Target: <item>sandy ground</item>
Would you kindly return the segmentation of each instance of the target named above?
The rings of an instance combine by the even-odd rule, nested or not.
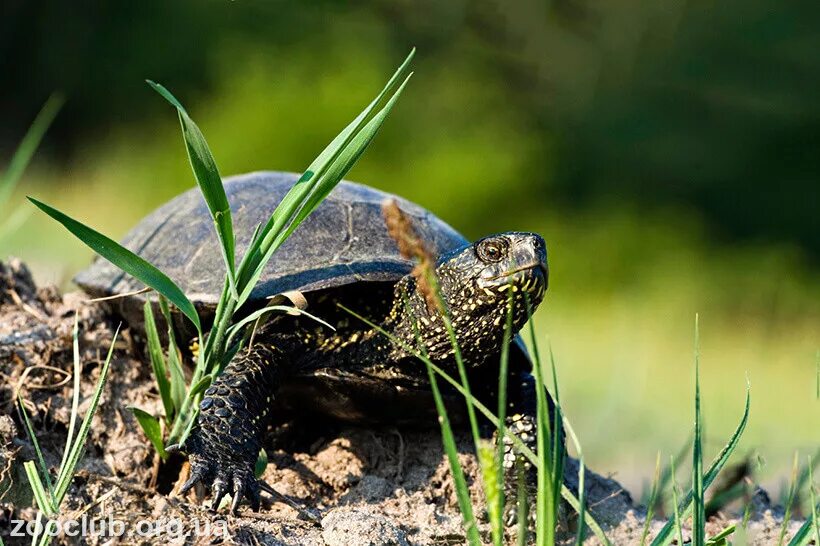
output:
[[[61,544],[227,544],[302,545],[463,544],[464,538],[452,482],[437,430],[368,429],[314,422],[287,422],[273,428],[267,442],[270,462],[263,478],[281,493],[293,498],[301,508],[267,498],[259,514],[244,508],[236,518],[211,512],[201,489],[182,499],[174,491],[188,471],[183,458],[160,464],[127,407],[134,405],[158,415],[160,403],[139,341],[126,329],[118,340],[111,373],[91,429],[86,453],[62,509],[63,519],[85,521],[88,536],[82,539],[63,534],[54,541]],[[15,520],[31,520],[35,515],[21,461],[34,459],[33,448],[26,439],[13,400],[18,388],[27,402],[49,466],[58,467],[69,420],[71,397],[71,332],[75,311],[79,312],[83,369],[81,412],[85,409],[118,320],[78,293],[62,295],[52,288],[36,288],[22,263],[0,263],[0,535],[8,545],[29,543],[31,539],[11,537]],[[639,544],[645,515],[615,481],[590,472],[586,481],[591,510],[614,544]],[[781,520],[762,495],[748,526],[749,544],[777,544]],[[473,500],[480,507],[482,496],[468,436],[458,436],[462,463],[468,472]],[[567,509],[560,526],[563,543],[572,543],[576,521]],[[714,533],[733,522],[732,516],[720,514],[708,523]],[[577,461],[567,461],[567,484],[576,490]],[[658,532],[664,521],[651,521],[651,534]],[[486,520],[479,525],[485,540],[490,536]],[[105,523],[119,538],[100,532]],[[789,534],[795,532],[801,522],[792,522]],[[590,532],[587,544],[599,544]]]

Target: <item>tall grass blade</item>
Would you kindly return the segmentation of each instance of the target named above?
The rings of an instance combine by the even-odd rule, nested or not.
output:
[[[647,503],[647,511],[640,542],[641,546],[644,546],[649,532],[649,527],[654,515],[654,508],[656,505],[659,493],[660,475],[660,452],[658,452],[656,456],[656,462],[654,475],[649,499]]]
[[[17,148],[0,180],[0,206],[4,205],[11,196],[28,164],[39,146],[45,134],[64,103],[64,99],[61,94],[55,93],[48,98],[30,126]]]
[[[167,460],[168,454],[164,448],[161,427],[158,419],[141,409],[130,405],[128,408],[134,415],[146,436],[157,451],[163,461]]]
[[[225,263],[233,297],[238,298],[235,279],[235,242],[230,205],[214,158],[202,133],[181,104],[165,87],[150,80],[145,80],[149,85],[177,109],[183,135],[190,164],[196,180],[201,190],[212,217]]]
[[[793,462],[792,477],[788,495],[785,504],[785,510],[779,536],[778,545],[783,546],[791,517],[794,503],[797,494],[799,465],[798,462],[798,454],[795,453]]]
[[[812,540],[812,527],[816,529],[818,525],[816,517],[806,520],[798,530],[788,544],[788,546],[806,546],[810,544]],[[818,544],[816,541],[814,544]]]
[[[578,478],[578,485],[579,491],[578,502],[579,508],[577,509],[578,519],[578,529],[576,535],[576,546],[580,546],[584,543],[586,528],[586,507],[585,474],[585,468],[584,457],[580,442],[573,428],[567,419],[564,419],[564,427],[572,440],[577,452],[579,465]]]
[[[289,236],[332,190],[335,186],[353,166],[375,137],[389,113],[395,105],[412,75],[410,73],[382,109],[378,111],[362,130],[353,135],[348,145],[340,151],[337,158],[332,162],[313,193],[309,197],[306,203],[298,213],[281,238],[283,240]]]
[[[164,297],[160,295],[159,300],[159,305],[167,326],[168,348],[167,361],[170,378],[171,396],[177,411],[181,408],[185,397],[186,385],[185,376],[182,364],[181,354],[177,343],[173,325],[173,320],[168,302]]]
[[[41,449],[41,447],[32,426],[31,421],[20,393],[18,391],[18,401],[20,412],[23,418],[24,426],[28,437],[34,448],[38,463],[49,492],[54,499],[55,490],[51,479],[49,470]]]
[[[705,508],[703,472],[702,437],[699,374],[700,349],[699,334],[699,321],[698,314],[695,314],[695,345],[694,349],[695,359],[695,426],[693,450],[693,484],[692,488],[693,494],[693,526],[692,530],[693,546],[704,546],[705,540]]]
[[[714,460],[703,478],[703,484],[704,490],[708,488],[720,472],[736,448],[745,429],[748,423],[750,404],[750,384],[747,382],[745,405],[744,412],[740,422],[728,442]],[[674,525],[674,520],[669,520],[661,530],[651,544],[651,546],[663,546],[669,543],[672,539],[672,533]],[[687,517],[691,511],[693,506],[693,492],[690,490],[679,507],[681,518]]]
[[[200,333],[202,329],[199,317],[193,304],[173,281],[153,265],[111,239],[73,219],[56,209],[31,197],[27,197],[32,203],[61,224],[85,244],[101,256],[164,296],[180,309],[191,321]]]
[[[56,511],[51,499],[45,488],[37,471],[36,464],[32,461],[25,461],[24,467],[33,495],[40,509],[50,518]]]
[[[564,421],[561,409],[555,360],[551,345],[549,346],[550,356],[550,361],[553,379],[553,387],[555,402],[555,410],[552,417],[552,426],[551,430],[552,438],[552,480],[553,490],[552,497],[555,503],[554,509],[555,511],[556,525],[558,516],[558,505],[563,482],[565,451],[563,424]],[[530,315],[530,321],[533,326],[531,331],[534,335],[534,322]],[[544,398],[546,405],[548,395],[545,392]],[[537,356],[537,348],[535,348],[533,353]],[[535,344],[535,338],[532,343]]]
[[[80,385],[81,377],[81,367],[79,347],[79,334],[78,313],[75,312],[74,322],[72,331],[73,363],[73,381],[72,402],[70,418],[67,434],[66,443],[60,465],[58,475],[63,472],[68,458],[71,444],[75,433],[77,417],[79,412]]]
[[[670,460],[670,464],[672,479],[673,514],[674,527],[678,542],[678,545],[682,546],[684,544],[683,537],[683,532],[679,509],[678,496],[678,485],[675,476],[676,474],[675,469],[676,463],[673,456]]]
[[[468,544],[472,546],[481,546],[475,517],[473,512],[469,490],[464,473],[459,461],[457,448],[445,405],[438,386],[437,379],[430,365],[426,367],[439,420],[443,444],[451,469],[456,491],[457,499],[464,523],[465,532]],[[416,318],[411,310],[405,294],[405,308],[413,319],[413,328],[417,346],[419,351],[426,356],[426,352],[421,339]]]
[[[716,535],[712,537],[706,542],[706,546],[721,546],[726,545],[728,541],[728,537],[735,533],[736,529],[736,525],[733,524],[724,529]]]
[[[815,532],[815,543],[820,546],[820,520],[818,517],[818,513],[819,509],[816,495],[812,469],[813,468],[812,459],[813,458],[809,457],[808,465],[809,471],[809,492],[811,507],[813,525]]]
[[[274,237],[289,223],[293,216],[304,204],[307,198],[316,185],[318,178],[335,159],[343,148],[347,146],[353,135],[362,129],[365,121],[405,72],[415,53],[413,49],[376,98],[346,127],[342,130],[308,167],[300,179],[282,200],[261,231],[258,237],[254,237],[240,265],[240,281],[243,286],[256,284],[245,279],[245,274],[252,274],[257,261],[267,252],[265,248],[273,243]],[[247,298],[240,295],[240,303]],[[267,261],[262,259],[262,264]]]
[[[168,377],[168,371],[159,336],[153,312],[152,304],[149,300],[144,305],[144,324],[147,341],[147,346],[153,372],[165,413],[165,418],[167,422],[171,422],[175,414],[175,405],[171,393],[171,386]]]
[[[333,140],[308,168],[299,180],[283,199],[260,232],[254,244],[249,247],[238,269],[239,305],[246,301],[273,253],[347,173],[373,139],[407,83],[407,78],[392,95],[385,106],[366,123],[367,118],[392,88],[404,72],[414,54],[412,51],[376,99]]]
[[[682,445],[681,447],[671,460],[674,464],[667,464],[662,467],[660,475],[660,480],[658,486],[658,495],[654,508],[656,512],[658,508],[663,502],[663,496],[668,487],[673,476],[673,468],[682,463],[692,447],[694,442],[694,437],[692,434]]]
[[[59,506],[67,491],[74,474],[75,469],[82,455],[92,420],[100,400],[107,378],[117,338],[120,330],[118,326],[113,337],[111,344],[88,408],[73,444],[65,467],[59,477],[56,487],[56,493],[55,504]]]
[[[487,499],[492,533],[494,544],[501,546],[504,539],[504,511],[506,503],[504,488],[505,469],[504,462],[505,444],[504,440],[506,424],[507,397],[509,362],[509,347],[511,342],[513,326],[513,294],[511,289],[508,293],[508,310],[506,317],[501,349],[498,382],[498,403],[497,407],[498,427],[495,458],[492,463],[496,471],[494,476],[495,480],[494,489],[497,493],[496,497]],[[485,485],[488,480],[485,475]]]
[[[556,503],[553,494],[553,485],[551,447],[550,419],[547,405],[543,375],[537,351],[535,348],[533,353],[534,359],[533,369],[536,385],[537,422],[537,455],[540,463],[537,470],[536,521],[536,545],[541,546],[552,546],[555,541],[555,531],[556,521],[554,508]],[[530,320],[531,333],[534,338],[534,329]]]

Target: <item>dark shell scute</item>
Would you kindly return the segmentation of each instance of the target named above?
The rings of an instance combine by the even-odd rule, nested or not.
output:
[[[387,198],[395,198],[403,211],[411,217],[417,230],[437,255],[468,244],[463,237],[437,217],[415,204],[366,186],[343,181],[275,253],[251,296],[251,301],[258,301],[275,294],[290,290],[312,291],[366,281],[394,281],[410,271],[412,264],[400,256],[395,243],[388,235],[381,214],[381,205]],[[225,269],[209,212],[199,189],[194,188],[164,204],[139,222],[124,238],[123,244],[155,265],[175,281],[196,305],[206,307],[215,305],[222,287]],[[277,205],[299,178],[295,173],[258,172],[226,178],[223,183],[231,206],[237,242],[237,262],[244,252],[256,227],[265,223]],[[105,260],[97,259],[91,267],[77,275],[75,282],[94,297],[128,293],[141,289],[143,285]],[[141,306],[145,295],[130,298]]]

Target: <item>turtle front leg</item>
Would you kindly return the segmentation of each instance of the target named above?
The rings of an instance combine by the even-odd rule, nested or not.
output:
[[[254,468],[266,430],[270,421],[270,409],[273,395],[279,384],[283,361],[283,355],[274,348],[257,342],[251,350],[241,350],[205,392],[196,424],[184,444],[170,448],[188,453],[191,470],[190,477],[179,491],[184,494],[199,482],[211,487],[213,499],[212,507],[215,511],[226,494],[232,494],[231,513],[235,513],[242,497],[248,497],[253,509],[259,510],[261,489],[268,490],[268,486],[255,478]]]

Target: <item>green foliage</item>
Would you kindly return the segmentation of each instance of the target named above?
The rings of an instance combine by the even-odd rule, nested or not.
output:
[[[182,443],[193,425],[202,391],[226,363],[226,357],[235,353],[237,347],[226,347],[232,332],[235,311],[246,301],[274,252],[334,188],[368,147],[398,99],[410,76],[405,74],[414,55],[412,51],[379,94],[319,155],[275,209],[266,224],[256,232],[238,267],[235,267],[235,242],[229,205],[214,158],[201,132],[178,100],[164,86],[148,81],[150,85],[177,109],[192,170],[213,218],[227,269],[225,285],[215,312],[214,325],[198,355],[196,366],[186,392],[179,353],[173,334],[170,313],[162,298],[167,298],[192,322],[202,341],[203,330],[194,305],[173,281],[151,264],[118,243],[50,206],[29,197],[36,206],[61,224],[97,253],[160,294],[160,305],[169,328],[169,349],[165,360],[149,303],[145,309],[151,359],[170,431],[167,442]],[[142,428],[155,444],[158,422],[143,412],[135,412]],[[268,308],[266,313],[278,309]]]
[[[39,473],[34,461],[23,462],[29,484],[40,512],[38,516],[38,523],[43,514],[49,519],[42,534],[34,537],[32,544],[47,545],[52,541],[53,517],[59,515],[61,506],[75,473],[76,468],[82,456],[92,420],[97,409],[108,374],[115,344],[119,333],[119,327],[115,332],[97,382],[88,408],[76,433],[75,426],[78,417],[79,377],[81,367],[78,350],[78,331],[75,318],[74,339],[74,373],[75,377],[74,400],[64,457],[56,476],[56,482],[52,482],[51,475],[43,457],[39,443],[32,427],[23,401],[19,398],[19,406],[24,419],[27,434],[35,449],[40,467]]]

